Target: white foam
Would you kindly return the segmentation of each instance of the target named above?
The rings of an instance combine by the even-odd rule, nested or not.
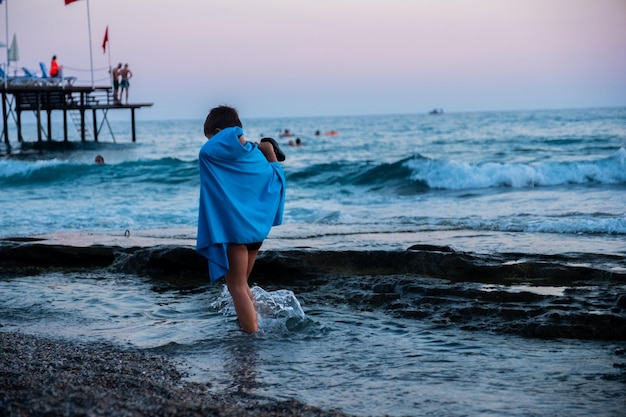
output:
[[[26,161],[8,160],[0,160],[0,178],[7,178],[16,176],[23,177],[27,177],[38,170],[61,165],[65,163],[65,162],[55,159],[49,160]]]
[[[251,288],[256,304],[258,321],[260,330],[267,332],[273,330],[283,330],[287,328],[287,321],[291,319],[305,320],[305,314],[299,302],[292,290],[281,289],[269,292],[258,286],[254,286]],[[212,308],[227,316],[232,316],[236,315],[232,299],[225,284],[224,284],[222,292],[216,301],[211,304]]]
[[[416,158],[405,163],[413,172],[411,180],[425,182],[429,187],[437,189],[449,189],[453,190],[502,187],[518,188],[540,186],[550,186],[566,184],[582,184],[594,182],[605,184],[620,184],[626,182],[626,152],[625,148],[620,148],[614,155],[608,158],[593,161],[547,162],[533,164],[529,163],[500,163],[494,162],[472,163],[422,158]]]

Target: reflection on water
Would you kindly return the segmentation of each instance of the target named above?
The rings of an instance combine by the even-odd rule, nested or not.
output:
[[[540,340],[480,331],[462,331],[450,322],[391,317],[384,311],[340,297],[346,292],[337,287],[331,297],[327,288],[312,286],[295,294],[289,290],[256,287],[254,291],[261,314],[262,331],[255,335],[247,335],[239,330],[227,293],[222,286],[159,282],[132,276],[93,272],[0,278],[0,323],[3,331],[19,331],[47,336],[86,340],[102,339],[149,349],[177,360],[181,359],[190,379],[209,384],[212,390],[248,393],[280,399],[295,398],[323,408],[337,408],[356,415],[565,415],[621,415],[626,397],[624,390],[625,344],[621,342],[597,342],[574,340]],[[522,286],[508,291],[538,291],[561,292],[560,287],[538,289]]]
[[[542,295],[563,296],[568,287],[560,286],[543,286],[521,285],[512,285],[508,286],[500,285],[482,285],[481,290],[489,292],[496,291],[503,291],[514,292],[518,293],[525,292]]]
[[[259,387],[257,380],[257,367],[259,366],[260,358],[257,348],[251,339],[237,344],[232,344],[227,347],[228,354],[224,361],[224,371],[231,377],[232,383],[228,388],[238,392],[253,392],[254,389]]]

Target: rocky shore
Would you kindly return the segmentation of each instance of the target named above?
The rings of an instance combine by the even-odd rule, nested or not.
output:
[[[303,298],[325,296],[325,302],[348,303],[360,310],[382,310],[393,316],[429,321],[440,326],[454,325],[464,329],[515,333],[527,337],[626,341],[626,268],[623,257],[609,254],[532,255],[511,253],[484,255],[456,251],[447,246],[415,245],[400,251],[362,250],[264,249],[259,256],[252,279],[255,283],[291,288]],[[345,416],[335,410],[322,410],[294,401],[276,401],[244,394],[215,394],[205,385],[188,382],[175,364],[162,357],[138,350],[105,344],[70,342],[14,333],[0,333],[0,416],[262,416]],[[53,271],[77,271],[98,269],[153,278],[184,285],[207,281],[207,263],[186,241],[140,241],[131,239],[95,242],[75,236],[69,239],[11,238],[0,240],[0,274],[5,277],[43,274]]]
[[[451,247],[419,244],[400,251],[368,250],[346,250],[336,251],[305,248],[294,250],[278,250],[266,249],[260,252],[250,281],[262,285],[286,287],[301,295],[325,286],[324,297],[336,298],[336,303],[349,303],[362,310],[381,309],[393,315],[444,324],[450,323],[465,329],[507,332],[529,337],[550,338],[572,338],[592,340],[626,340],[626,264],[622,256],[611,254],[571,254],[555,255],[504,253],[486,255],[455,251]],[[0,274],[9,275],[38,274],[53,270],[69,271],[99,268],[112,272],[152,277],[158,280],[190,285],[207,282],[207,262],[191,246],[171,241],[125,239],[98,245],[80,235],[59,239],[29,238],[11,238],[0,240]]]
[[[510,284],[534,282],[538,285],[574,285],[587,282],[626,282],[626,260],[624,256],[609,254],[573,254],[551,255],[520,253],[493,253],[488,255],[457,251],[447,246],[416,244],[401,250],[323,250],[304,247],[297,249],[262,249],[254,269],[255,279],[260,280],[265,276],[275,279],[299,277],[307,279],[324,275],[365,275],[369,274],[384,275],[404,274],[461,281]],[[81,235],[59,239],[17,237],[0,239],[0,272],[20,274],[35,273],[51,268],[71,269],[96,267],[134,274],[167,278],[179,277],[207,279],[207,261],[195,251],[193,246],[179,243],[175,239],[123,240],[114,239],[104,243],[81,239]]]

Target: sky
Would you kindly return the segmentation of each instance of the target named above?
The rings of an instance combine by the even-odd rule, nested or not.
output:
[[[68,76],[77,76],[80,84],[90,85],[93,66],[95,85],[110,85],[107,75],[109,64],[128,63],[133,73],[130,89],[130,102],[155,104],[139,111],[139,119],[203,119],[210,108],[223,103],[237,107],[242,117],[292,117],[424,113],[436,107],[448,112],[492,111],[613,106],[626,106],[626,0],[230,0],[226,1],[200,0],[80,0],[65,6],[63,0],[4,0],[0,6],[0,42],[9,43],[16,34],[21,59],[10,67],[39,69],[39,61],[49,66],[54,53]],[[102,44],[106,27],[110,38],[104,54]],[[0,49],[0,62],[6,65],[5,49]],[[91,30],[91,55],[89,40],[89,26]]]

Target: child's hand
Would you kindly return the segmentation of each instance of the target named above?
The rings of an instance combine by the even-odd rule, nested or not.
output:
[[[270,142],[259,142],[258,147],[264,155],[268,161],[269,162],[278,162],[273,146]]]
[[[277,141],[272,138],[268,137],[265,137],[261,139],[262,144],[264,142],[268,142],[272,145],[274,152],[276,156],[276,160],[280,162],[284,161],[286,158],[284,153],[280,148],[280,147]]]

